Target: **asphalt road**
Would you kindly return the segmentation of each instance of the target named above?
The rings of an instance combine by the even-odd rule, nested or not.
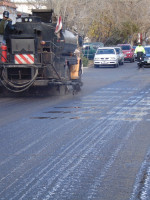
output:
[[[81,92],[76,95],[38,97],[0,97],[0,200],[88,200],[150,200],[150,92],[150,68],[137,70],[136,63],[126,63],[118,68],[85,68],[83,76],[83,86]]]

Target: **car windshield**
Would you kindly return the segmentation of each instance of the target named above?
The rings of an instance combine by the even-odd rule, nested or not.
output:
[[[145,48],[146,54],[150,54],[150,46],[149,48]]]
[[[114,49],[98,49],[96,54],[115,54],[115,53]]]
[[[121,46],[122,50],[130,50],[132,48],[128,45],[123,45],[125,46]]]

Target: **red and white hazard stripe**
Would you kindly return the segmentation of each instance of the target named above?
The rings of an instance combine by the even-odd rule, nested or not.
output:
[[[34,55],[32,54],[15,54],[15,64],[34,64]]]

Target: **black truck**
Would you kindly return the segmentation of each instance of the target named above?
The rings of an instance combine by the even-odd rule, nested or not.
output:
[[[67,30],[62,26],[62,22],[60,16],[57,21],[52,9],[36,9],[32,10],[32,14],[26,17],[22,17],[21,22],[16,22],[15,26],[15,30],[10,34],[9,39],[6,44],[6,46],[2,45],[1,48],[0,76],[0,86],[7,90],[14,92],[21,92],[38,87],[49,88],[55,87],[59,88],[63,86],[65,87],[70,86],[75,90],[80,88],[82,84],[81,78],[82,74],[82,65],[80,56],[80,52],[78,49],[78,37],[71,32]]]

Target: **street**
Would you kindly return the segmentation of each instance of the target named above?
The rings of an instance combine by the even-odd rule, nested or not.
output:
[[[37,97],[0,97],[0,103],[0,200],[88,200],[150,200],[150,92],[150,68],[137,69],[136,62],[132,63],[125,62],[125,64],[115,68],[84,68],[83,79],[83,86],[80,92],[76,95]]]

